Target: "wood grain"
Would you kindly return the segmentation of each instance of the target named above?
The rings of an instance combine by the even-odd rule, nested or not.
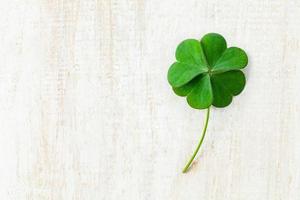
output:
[[[197,199],[216,200],[300,200],[300,102],[300,2],[296,0],[283,1],[253,0],[214,0],[210,1],[196,0],[150,0],[12,0],[8,1],[2,0],[0,4],[0,199],[57,200],[73,199],[78,200],[127,200],[137,199],[154,200],[158,199],[171,200]],[[230,46],[239,46],[247,51],[250,61],[246,70],[247,85],[243,93],[234,99],[233,103],[225,109],[212,109],[207,135],[197,160],[188,174],[181,174],[181,170],[195,147],[202,129],[205,112],[189,108],[184,99],[174,95],[167,82],[166,75],[169,66],[174,60],[174,50],[180,41],[187,38],[199,38],[207,32],[218,32],[225,36]]]

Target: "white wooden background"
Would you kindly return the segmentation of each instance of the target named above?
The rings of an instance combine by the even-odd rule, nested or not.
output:
[[[0,200],[7,200],[66,200],[220,200],[300,200],[300,193],[300,9],[300,0],[114,0],[0,0]],[[191,109],[183,98],[174,95],[167,82],[166,76],[169,66],[174,60],[174,51],[180,41],[187,38],[199,38],[207,32],[218,32],[225,36],[229,45],[239,46],[247,51],[250,61],[246,71],[247,84],[243,93],[234,99],[233,103],[225,109],[213,109],[206,139],[196,162],[188,174],[181,174],[182,168],[193,151],[201,133],[205,111]]]

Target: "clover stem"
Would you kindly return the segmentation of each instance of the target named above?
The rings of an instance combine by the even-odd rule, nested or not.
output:
[[[193,154],[192,156],[184,168],[182,172],[182,173],[186,173],[188,170],[190,166],[198,152],[203,142],[206,132],[208,124],[210,112],[210,108],[211,107],[207,108],[206,118],[203,131],[202,134],[202,135],[196,149]]]

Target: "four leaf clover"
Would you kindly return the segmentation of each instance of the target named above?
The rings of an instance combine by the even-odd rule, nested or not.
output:
[[[218,107],[227,107],[232,101],[233,97],[241,93],[245,86],[246,81],[244,73],[240,70],[247,66],[248,60],[246,53],[241,49],[237,47],[233,47],[227,48],[226,40],[220,34],[214,33],[207,34],[199,41],[195,39],[189,39],[185,40],[179,44],[176,50],[176,62],[171,65],[168,72],[168,81],[177,95],[182,96],[186,96],[188,104],[193,108],[198,109],[207,109],[207,117],[204,130],[199,144],[195,152],[190,161],[185,168],[183,172],[186,172],[198,151],[202,143],[206,131],[209,115],[209,109],[211,105]]]

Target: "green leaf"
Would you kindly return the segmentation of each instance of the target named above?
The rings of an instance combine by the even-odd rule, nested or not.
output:
[[[170,68],[168,72],[168,80],[171,86],[174,87],[179,87],[187,83],[197,76],[198,75],[206,71],[197,65],[188,64],[176,62]]]
[[[221,84],[223,83],[216,80],[212,80],[212,87],[214,92],[213,97],[213,102],[212,104],[216,107],[225,107],[229,105],[232,101],[232,96],[228,90]]]
[[[178,62],[175,62],[170,68],[168,72],[168,80],[171,86],[175,88],[176,88],[180,87],[189,82],[198,75],[200,74],[208,71],[206,59],[199,41],[198,41],[194,39],[187,39],[180,43],[176,50],[176,58]]]
[[[204,53],[202,49],[201,45],[199,41],[194,39],[189,39],[185,40],[179,44],[176,50],[176,58],[178,62],[189,64],[196,65],[200,68],[202,68],[205,70],[207,70],[207,64]]]
[[[188,83],[180,87],[174,88],[173,86],[173,91],[179,96],[186,96],[191,92],[195,85],[196,84],[197,84],[202,77],[202,75],[199,75]]]
[[[233,70],[224,73],[218,74],[216,74],[212,76],[212,80],[216,80],[219,82],[221,82],[224,87],[234,96],[235,96],[241,93],[245,86],[246,81],[245,76],[243,72],[239,70]]]
[[[245,86],[246,81],[245,78],[244,73],[239,70],[232,70],[234,71],[229,71],[224,73],[216,74],[211,76],[211,80],[212,84],[214,98],[213,96],[213,105],[217,107],[224,107],[230,104],[232,100],[232,97],[237,95],[241,93]]]
[[[206,74],[206,75],[202,77],[198,83],[196,84],[195,85],[194,89],[188,94],[187,99],[188,104],[192,107],[198,109],[202,109],[207,108],[212,104],[213,98],[213,94],[211,85],[210,78],[208,74]]]
[[[246,54],[242,49],[235,47],[231,47],[227,49],[226,49],[222,56],[220,58],[213,67],[212,70],[215,71],[223,71],[223,72],[236,69],[240,69],[244,68],[247,64],[248,63],[248,59]]]
[[[211,69],[218,60],[226,49],[227,47],[226,41],[222,35],[215,33],[208,33],[210,34],[206,34],[201,40],[201,45],[203,49],[206,56],[207,61]]]

